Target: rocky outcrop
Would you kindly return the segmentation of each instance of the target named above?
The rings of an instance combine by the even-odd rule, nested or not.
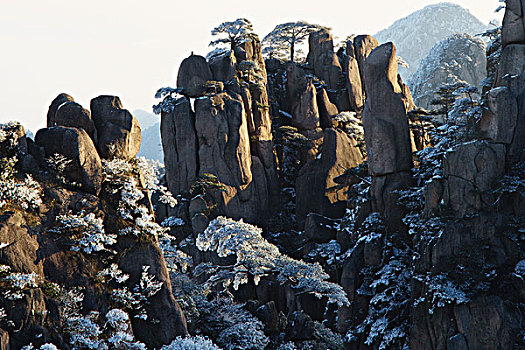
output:
[[[305,72],[295,64],[292,63],[287,66],[287,98],[290,103],[290,107],[292,118],[292,124],[300,130],[307,130],[314,129],[320,126],[319,119],[319,114],[316,96],[316,89],[310,78],[307,77]]]
[[[327,85],[328,89],[336,90],[342,85],[344,80],[343,73],[338,57],[334,51],[333,44],[333,39],[331,34],[328,29],[322,29],[309,35],[309,52],[307,60],[312,67],[315,75],[324,80]]]
[[[181,89],[183,94],[193,98],[202,96],[206,90],[205,86],[205,82],[213,80],[212,72],[208,63],[204,57],[192,54],[192,55],[182,61],[181,65],[180,65],[177,77],[177,87]]]
[[[141,128],[137,120],[128,110],[124,109],[119,97],[104,95],[91,100],[90,107],[93,121],[94,121],[98,136],[97,144],[97,148],[101,157],[107,159],[111,159],[116,158],[128,160],[136,156],[140,149],[141,141]]]
[[[45,157],[50,157],[56,154],[60,154],[71,162],[64,170],[64,174],[71,182],[78,183],[84,191],[91,193],[98,194],[101,188],[103,179],[102,170],[102,164],[92,140],[83,129],[60,127],[53,127],[39,130],[35,137],[36,144],[44,149]]]
[[[162,146],[164,151],[164,161],[166,172],[166,179],[169,189],[176,194],[185,192],[189,192],[191,186],[198,172],[198,147],[195,129],[195,117],[188,98],[184,97],[178,100],[172,112],[162,112],[160,129],[161,129]]]
[[[97,141],[97,134],[94,123],[91,117],[90,111],[84,108],[79,104],[75,102],[65,102],[60,105],[55,114],[55,122],[56,126],[71,127],[85,130],[93,141],[95,144]]]
[[[362,117],[368,158],[368,169],[373,178],[371,190],[373,210],[381,212],[385,216],[388,226],[394,230],[402,229],[401,220],[403,214],[397,203],[396,195],[392,192],[409,186],[411,177],[410,172],[413,167],[410,136],[406,107],[403,99],[402,88],[398,85],[396,51],[395,46],[390,42],[375,49],[367,59],[364,68],[367,99]]]
[[[354,38],[353,43],[353,53],[358,65],[362,84],[363,92],[366,91],[365,63],[367,58],[375,48],[379,46],[379,42],[371,35],[359,35]]]
[[[503,145],[499,144],[491,144],[482,140],[463,144],[448,152],[445,158],[443,166],[444,170],[444,175],[447,184],[445,189],[444,200],[446,205],[450,206],[458,217],[463,217],[468,214],[483,212],[490,209],[496,198],[493,189],[496,181],[502,177],[505,171],[505,149]]]
[[[525,38],[524,7],[524,2],[521,0],[507,0],[506,3],[506,8],[503,20],[502,30],[501,34],[501,38],[503,46],[506,46],[510,44],[525,44]]]
[[[339,114],[338,107],[331,102],[325,89],[317,91],[317,102],[320,120],[320,126],[324,129],[333,127],[332,119]]]
[[[217,81],[228,82],[233,79],[236,75],[236,65],[237,61],[233,51],[230,50],[219,55],[211,57],[208,62],[213,76],[213,80]]]
[[[119,262],[119,266],[123,272],[129,274],[130,278],[128,284],[130,290],[140,283],[140,277],[143,271],[143,266],[150,266],[148,272],[154,279],[162,284],[161,290],[149,299],[149,303],[146,307],[146,312],[155,318],[154,322],[136,317],[131,319],[135,337],[139,340],[147,344],[151,348],[159,348],[163,345],[168,344],[177,336],[187,334],[186,323],[186,319],[179,305],[173,296],[171,283],[164,257],[158,246],[152,243],[139,244],[128,250]]]
[[[348,56],[348,57],[345,69],[346,88],[347,90],[350,107],[353,111],[359,112],[362,110],[364,102],[364,91],[361,80],[361,76],[357,59],[353,56],[354,54],[352,49],[352,54]],[[353,46],[349,47],[353,48]]]
[[[297,195],[296,204],[296,211],[298,220],[302,222],[309,213],[315,213],[334,218],[341,217],[344,213],[348,197],[346,192],[348,188],[344,186],[340,186],[333,180],[338,176],[344,173],[345,169],[354,168],[364,161],[363,155],[357,146],[356,140],[349,136],[344,132],[337,129],[325,129],[321,155],[319,159],[314,159],[309,162],[300,170],[296,183],[296,191]]]
[[[49,107],[47,115],[47,127],[52,127],[56,126],[55,117],[55,115],[59,107],[63,104],[67,102],[74,102],[74,98],[69,95],[65,93],[61,93],[54,99]]]

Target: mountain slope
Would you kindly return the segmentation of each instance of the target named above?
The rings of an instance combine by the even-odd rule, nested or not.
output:
[[[137,156],[142,156],[148,159],[157,160],[162,163],[164,162],[164,157],[163,153],[161,137],[160,132],[160,122],[158,122],[150,127],[142,129],[142,141],[140,150]]]
[[[466,33],[474,35],[484,32],[487,26],[481,22],[467,10],[458,5],[450,3],[438,3],[440,4],[430,5],[403,18],[395,22],[389,27],[377,33],[375,36],[380,43],[391,41],[396,45],[398,54],[409,64],[409,68],[400,68],[400,73],[406,81],[416,70],[421,60],[426,57],[430,49],[438,42],[453,34],[460,33]]]

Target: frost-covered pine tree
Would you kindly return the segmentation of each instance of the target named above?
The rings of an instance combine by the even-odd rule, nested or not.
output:
[[[264,49],[263,51],[268,57],[273,58],[285,59],[287,56],[293,63],[297,50],[297,46],[303,43],[305,39],[309,36],[309,34],[323,28],[324,27],[316,24],[311,24],[305,21],[299,21],[295,22],[289,22],[277,25],[270,33],[266,35],[262,42]]]
[[[209,46],[216,46],[222,44],[229,44],[232,51],[238,46],[247,40],[252,36],[255,36],[251,22],[247,19],[243,18],[239,18],[234,21],[223,22],[218,26],[214,28],[211,32],[212,36],[219,36],[219,39],[210,42]]]

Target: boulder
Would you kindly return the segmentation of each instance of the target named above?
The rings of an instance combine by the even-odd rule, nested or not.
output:
[[[292,124],[300,130],[307,130],[319,127],[319,115],[316,96],[316,89],[312,82],[311,78],[308,78],[303,70],[295,64],[293,62],[287,66],[287,97],[291,110],[292,120]]]
[[[407,114],[402,92],[397,80],[397,66],[395,46],[390,42],[379,47],[370,54],[365,65],[366,90],[367,98],[362,118],[365,135],[365,139],[369,161],[369,173],[374,176],[380,176],[403,171],[410,171],[413,164],[409,128]]]
[[[65,93],[61,93],[54,99],[49,107],[47,115],[47,127],[51,127],[56,126],[55,119],[55,115],[58,109],[63,103],[68,102],[74,102],[74,98],[69,95]]]
[[[194,98],[202,96],[205,91],[205,82],[213,80],[213,75],[209,65],[205,58],[201,56],[192,54],[192,55],[182,61],[181,65],[180,65],[177,77],[177,87],[182,89],[182,94]]]
[[[97,147],[101,158],[112,159],[116,158],[128,160],[134,158],[140,150],[141,142],[141,128],[138,121],[128,110],[124,109],[119,97],[115,96],[102,95],[91,100],[90,108],[93,120],[98,134]]]
[[[86,131],[95,144],[96,142],[96,129],[89,110],[85,109],[79,104],[75,102],[65,102],[60,105],[55,114],[55,122],[56,126],[72,127],[82,129]]]
[[[327,243],[331,241],[336,239],[337,232],[335,228],[336,222],[332,219],[326,217],[315,213],[311,213],[307,215],[305,220],[304,231],[302,238],[304,243],[310,242],[323,243]]]
[[[36,133],[35,140],[36,144],[43,148],[46,158],[58,153],[62,155],[72,162],[64,170],[64,175],[71,181],[79,184],[84,191],[89,193],[98,194],[100,191],[103,179],[103,175],[102,164],[99,156],[91,139],[83,129],[60,127],[54,127],[41,129]]]
[[[162,145],[164,152],[164,161],[168,188],[172,193],[177,194],[189,191],[194,180],[197,175],[198,163],[198,151],[197,138],[195,128],[195,116],[191,109],[190,100],[186,97],[181,97],[175,104],[173,111],[169,112],[162,112],[160,129],[161,131]]]
[[[447,153],[443,163],[443,170],[446,181],[444,197],[444,201],[453,211],[457,217],[462,217],[476,212],[490,210],[494,202],[496,194],[493,191],[496,181],[502,177],[505,172],[505,146],[502,144],[492,144],[485,141],[475,141],[459,145]]]
[[[316,213],[333,218],[337,218],[342,216],[346,208],[347,195],[346,193],[347,187],[339,185],[333,180],[338,176],[344,173],[346,169],[353,168],[363,162],[363,157],[355,139],[349,136],[344,132],[337,129],[325,129],[321,156],[308,162],[299,172],[296,182],[296,212],[299,221],[303,221],[309,213]]]
[[[219,55],[214,56],[209,59],[209,64],[213,76],[213,80],[217,81],[228,82],[236,76],[236,64],[237,62],[234,54],[231,50]]]

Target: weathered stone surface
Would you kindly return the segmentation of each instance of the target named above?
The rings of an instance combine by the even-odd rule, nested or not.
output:
[[[360,35],[355,37],[353,42],[354,46],[354,52],[359,68],[363,90],[366,91],[366,86],[365,67],[364,69],[366,59],[375,48],[379,46],[379,42],[371,35]]]
[[[295,64],[292,63],[287,66],[287,94],[292,117],[292,124],[301,130],[307,130],[319,127],[319,115],[316,96],[316,89],[310,78],[307,78],[305,72]]]
[[[408,120],[402,92],[397,80],[397,66],[395,46],[391,43],[382,45],[372,52],[366,61],[365,68],[366,89],[367,98],[362,118],[365,132],[365,139],[369,161],[369,173],[374,176],[380,176],[403,171],[409,171],[412,167],[412,156]]]
[[[345,71],[346,85],[350,106],[353,111],[358,112],[362,110],[364,102],[364,94],[363,96],[364,89],[361,80],[361,76],[357,59],[349,55],[346,65],[347,64]]]
[[[267,75],[265,65],[265,61],[262,54],[262,50],[261,43],[259,39],[255,37],[252,37],[237,46],[236,45],[234,53],[238,63],[239,62],[246,60],[256,62],[260,69],[260,73],[262,76],[266,85],[267,79]]]
[[[225,92],[199,99],[195,102],[196,116],[195,124],[198,141],[199,174],[214,174],[222,184],[226,187],[224,191],[215,194],[219,207],[220,212],[231,217],[243,218],[251,222],[257,221],[267,210],[268,196],[268,190],[265,175],[265,168],[257,157],[251,156],[250,140],[244,107],[241,96],[234,93]]]
[[[47,127],[51,127],[56,126],[55,119],[55,115],[58,109],[63,103],[68,102],[74,102],[74,98],[69,95],[65,93],[61,93],[54,99],[49,107],[47,115]]]
[[[320,124],[323,129],[333,127],[332,118],[336,116],[339,112],[336,105],[331,102],[325,89],[317,91],[317,102],[320,119]]]
[[[49,157],[55,154],[60,154],[72,161],[64,172],[66,177],[71,181],[79,183],[84,191],[91,193],[98,194],[100,190],[103,179],[102,163],[93,143],[91,139],[83,129],[60,127],[53,127],[39,130],[36,135],[35,140],[36,144],[44,148],[45,156]]]
[[[333,49],[333,39],[329,29],[322,29],[309,35],[309,52],[307,60],[312,67],[315,75],[325,81],[329,89],[338,89],[343,82],[343,78],[342,69],[338,58]]]
[[[75,102],[65,102],[60,105],[55,114],[55,122],[56,126],[72,127],[84,129],[92,139],[95,144],[96,142],[96,131],[95,126],[91,118],[89,110],[85,109],[79,104]]]
[[[118,158],[128,160],[134,158],[140,150],[142,136],[141,135],[141,128],[138,121],[128,110],[124,109],[119,97],[115,96],[102,95],[91,100],[90,107],[93,121],[94,121],[98,137],[97,144],[97,148],[101,157],[108,159]]]
[[[336,231],[334,228],[335,224],[334,220],[315,213],[311,213],[307,215],[305,220],[304,231],[302,237],[304,243],[309,242],[323,243],[327,243],[331,241],[336,239]]]
[[[212,57],[209,60],[209,64],[213,76],[213,80],[219,81],[226,82],[230,81],[236,74],[236,65],[237,61],[233,52],[231,50],[223,54]]]
[[[265,326],[265,332],[270,334],[274,334],[279,332],[279,317],[275,302],[271,301],[257,308],[256,313],[257,317],[262,321]]]
[[[166,172],[166,180],[170,191],[175,194],[189,191],[192,183],[197,175],[198,163],[198,151],[197,138],[195,128],[195,117],[188,98],[184,97],[177,101],[176,105],[171,113],[162,112],[161,117],[161,124],[160,128],[161,132],[162,144],[164,152],[164,161]]]
[[[296,183],[296,210],[297,216],[300,221],[304,220],[309,213],[316,213],[334,218],[342,216],[346,207],[347,194],[346,193],[346,187],[337,185],[334,180],[337,176],[341,175],[347,169],[355,167],[363,161],[363,156],[360,151],[355,140],[342,131],[335,129],[325,129],[322,153],[320,159],[314,159],[307,163],[300,171]]]
[[[523,82],[525,81],[525,77],[523,77],[523,73],[525,70],[524,61],[525,63],[525,44],[510,44],[503,49],[500,59],[496,86],[508,86],[517,97],[525,88]]]
[[[130,289],[137,285],[141,277],[143,266],[149,266],[148,274],[154,276],[155,280],[161,282],[162,286],[161,290],[149,299],[145,307],[148,314],[158,321],[154,323],[148,320],[144,320],[131,316],[131,320],[135,337],[146,344],[149,348],[159,348],[163,345],[169,344],[176,336],[183,336],[187,334],[186,319],[179,305],[173,295],[169,276],[166,264],[161,250],[154,243],[144,243],[138,244],[127,251],[120,261],[119,266],[123,272],[130,275],[128,285]]]
[[[506,7],[505,14],[503,20],[502,30],[501,37],[502,43],[504,47],[510,44],[525,44],[525,32],[523,8],[525,4],[522,0],[507,0],[506,3]]]
[[[485,109],[479,125],[485,137],[493,142],[498,143],[510,144],[515,136],[515,132],[518,118],[518,108],[516,98],[507,87],[499,87],[489,91],[485,98],[489,109]]]
[[[27,223],[20,213],[11,212],[0,216],[0,242],[8,245],[0,250],[0,264],[11,266],[11,271],[23,273],[35,273],[40,276],[43,276],[43,270],[42,263],[35,260],[39,246],[36,235],[30,234],[27,229]]]
[[[495,196],[493,190],[495,183],[505,173],[505,147],[501,144],[492,144],[485,141],[475,141],[460,145],[448,152],[444,160],[443,168],[444,176],[447,180],[444,197],[445,204],[450,206],[457,217],[463,217],[468,214],[489,209],[494,202]]]
[[[192,55],[182,61],[181,65],[180,65],[177,77],[177,87],[183,89],[182,93],[187,96],[193,98],[203,96],[205,89],[204,85],[208,81],[213,80],[213,75],[209,65],[205,58],[201,56],[192,54]]]
[[[9,333],[6,331],[2,329],[0,329],[0,350],[10,350],[9,339]]]
[[[300,311],[294,311],[290,316],[288,320],[288,324],[286,330],[286,334],[288,339],[295,340],[306,340],[311,339],[314,333],[314,323],[311,317],[305,313]]]

